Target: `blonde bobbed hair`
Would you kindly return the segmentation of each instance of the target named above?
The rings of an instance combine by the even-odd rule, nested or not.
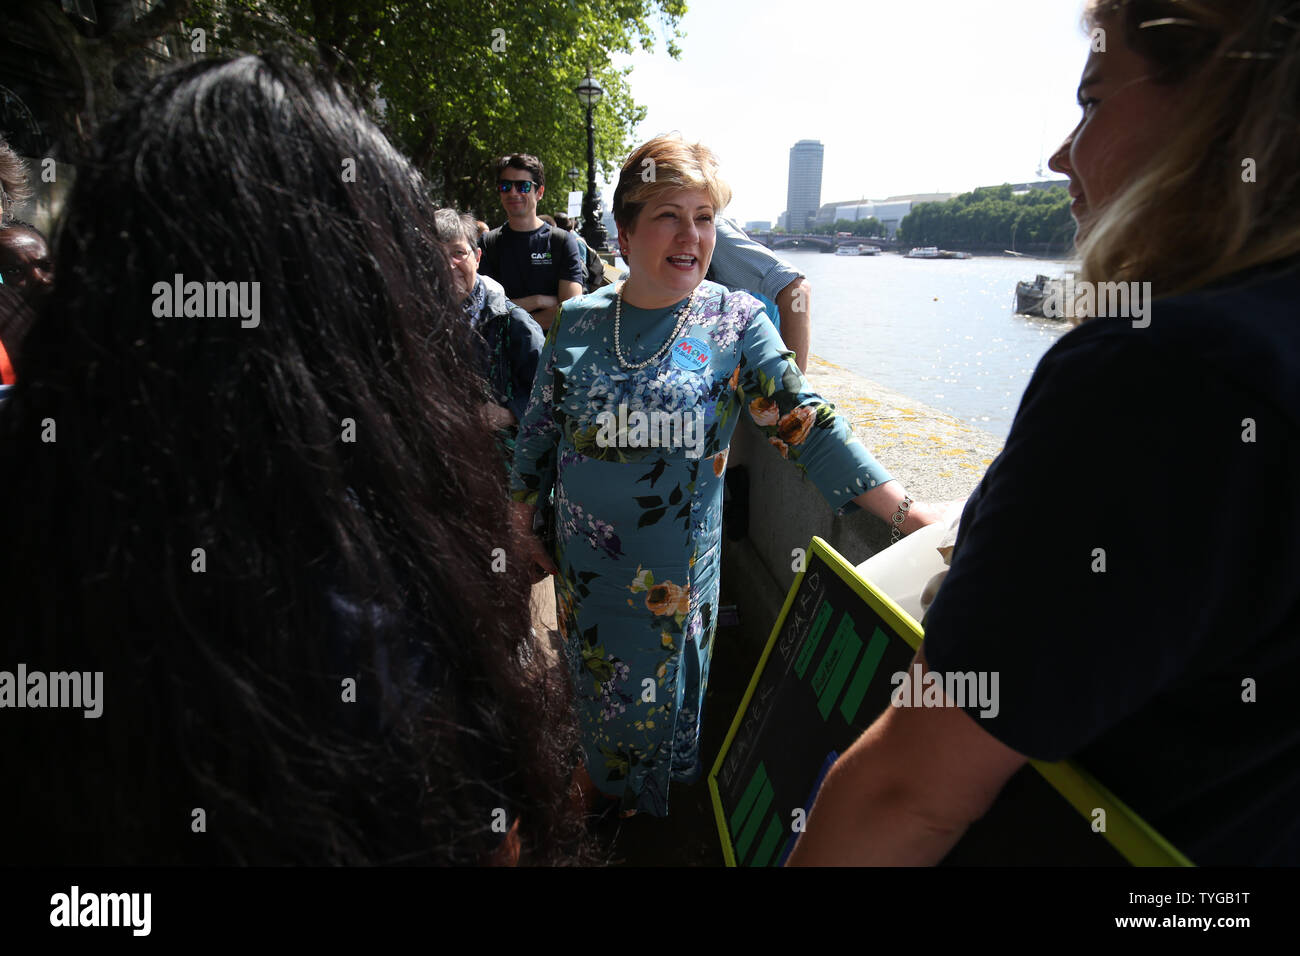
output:
[[[656,137],[636,148],[623,165],[613,199],[613,214],[620,233],[626,233],[644,207],[663,193],[684,189],[705,189],[717,214],[730,202],[732,191],[718,173],[719,165],[715,154],[701,143],[688,144],[677,132]]]
[[[1123,42],[1150,64],[1156,82],[1181,85],[1184,93],[1177,131],[1133,180],[1102,210],[1078,244],[1082,278],[1089,281],[1150,281],[1157,298],[1184,293],[1258,265],[1300,258],[1300,4],[1291,0],[1092,0],[1085,7],[1086,26],[1122,30]]]

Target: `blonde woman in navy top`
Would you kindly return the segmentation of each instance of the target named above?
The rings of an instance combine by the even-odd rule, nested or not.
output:
[[[927,670],[1001,675],[996,713],[973,707],[889,708],[831,769],[790,861],[797,864],[920,864],[940,861],[1028,759],[1074,759],[1196,865],[1300,864],[1300,360],[1300,15],[1294,2],[1227,0],[1093,2],[1085,9],[1091,45],[1078,90],[1081,118],[1050,163],[1069,178],[1082,268],[1077,288],[1089,317],[1047,351],[1027,389],[1006,444],[965,509],[952,567],[930,610],[918,663]]]

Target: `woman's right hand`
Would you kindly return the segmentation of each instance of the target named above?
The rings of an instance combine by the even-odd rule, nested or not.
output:
[[[532,528],[535,506],[517,502],[513,504],[512,515],[513,528],[518,540],[518,551],[527,563],[530,583],[535,584],[544,579],[547,575],[558,574],[558,569],[552,557],[547,551],[541,538],[533,532]]]

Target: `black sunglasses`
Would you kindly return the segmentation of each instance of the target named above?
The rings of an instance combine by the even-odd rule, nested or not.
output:
[[[513,186],[520,194],[527,194],[531,192],[535,184],[533,180],[499,180],[498,185],[499,191],[503,194],[509,193]]]

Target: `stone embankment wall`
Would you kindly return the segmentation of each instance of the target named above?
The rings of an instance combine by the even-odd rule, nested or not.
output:
[[[857,565],[889,544],[889,526],[876,516],[860,511],[838,518],[815,486],[768,444],[746,414],[742,415],[733,438],[727,468],[744,467],[749,476],[749,535],[741,541],[724,540],[723,587],[730,600],[737,604],[747,641],[765,642],[794,577],[792,549],[806,548],[813,535],[821,536],[851,563]],[[1002,446],[1000,438],[812,355],[806,375],[814,389],[837,407],[837,412],[848,419],[858,440],[902,483],[913,498],[939,503],[964,499],[971,493]]]

